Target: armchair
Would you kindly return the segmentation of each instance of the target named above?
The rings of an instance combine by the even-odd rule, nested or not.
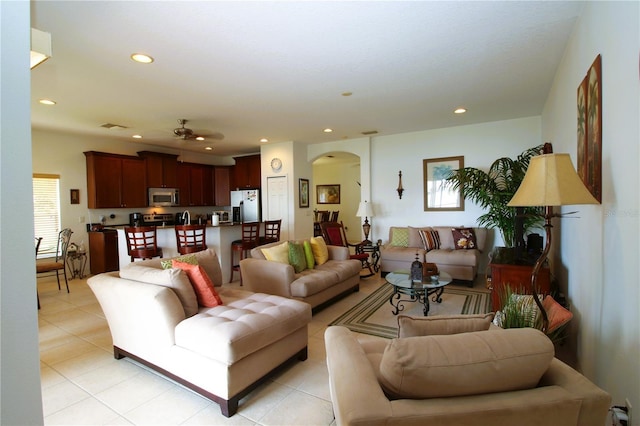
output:
[[[364,244],[360,243],[352,244],[347,241],[345,230],[342,222],[323,222],[320,224],[323,237],[328,245],[341,246],[354,249],[355,254],[350,254],[350,258],[360,261],[363,269],[368,269],[369,273],[366,275],[362,275],[362,278],[366,278],[374,275],[375,273],[372,268],[371,262],[369,260],[369,254],[365,252],[363,248]]]

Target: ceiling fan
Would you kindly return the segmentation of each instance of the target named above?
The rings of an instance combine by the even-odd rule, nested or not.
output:
[[[182,140],[197,140],[202,141],[208,138],[220,140],[224,138],[224,135],[220,133],[206,134],[196,134],[192,129],[184,127],[189,120],[183,119],[177,119],[178,123],[180,127],[174,128],[173,132],[175,136]]]

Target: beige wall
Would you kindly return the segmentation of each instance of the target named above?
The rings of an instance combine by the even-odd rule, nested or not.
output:
[[[553,142],[555,152],[570,152],[575,166],[577,149],[576,128],[576,90],[597,55],[602,56],[602,206],[568,206],[561,211],[579,211],[579,218],[554,221],[559,248],[555,271],[571,302],[575,318],[572,322],[572,345],[576,345],[580,366],[586,375],[612,394],[614,404],[623,404],[628,397],[634,407],[640,407],[640,294],[638,283],[640,264],[638,245],[640,211],[639,206],[640,175],[638,171],[640,136],[640,98],[638,57],[640,34],[640,7],[638,2],[586,2],[582,15],[577,22],[544,109],[542,117],[543,139]],[[640,415],[635,412],[633,425],[640,425]]]

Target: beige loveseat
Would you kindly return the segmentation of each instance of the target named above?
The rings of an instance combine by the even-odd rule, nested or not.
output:
[[[434,316],[415,320],[442,324],[412,325],[414,336],[389,340],[370,336],[358,336],[343,327],[328,327],[325,337],[331,396],[337,426],[353,425],[478,426],[492,425],[599,426],[604,425],[611,399],[608,395],[576,371],[554,357],[553,346],[547,337],[536,329],[490,329],[487,321],[482,328],[459,326],[465,320]],[[484,322],[476,317],[473,322]]]
[[[137,262],[126,266],[119,272],[105,273],[89,278],[88,283],[98,299],[109,325],[113,340],[114,354],[117,359],[127,356],[137,360],[220,404],[222,413],[228,417],[236,412],[239,400],[253,389],[265,377],[283,363],[296,358],[303,360],[307,357],[308,324],[311,319],[311,310],[308,304],[286,298],[220,286],[222,279],[217,253],[210,249],[194,255],[214,284],[223,305],[207,308],[199,306],[198,298],[187,275],[181,269],[160,269],[160,259]]]
[[[318,309],[347,293],[359,290],[361,261],[349,259],[349,248],[327,245],[329,261],[320,265],[316,265],[312,268],[296,273],[293,266],[289,264],[266,260],[262,249],[277,246],[283,242],[276,242],[257,247],[251,250],[251,258],[246,258],[239,262],[244,286],[250,291],[272,294],[303,301]]]
[[[475,248],[456,249],[452,232],[457,227],[449,226],[435,226],[433,227],[389,227],[389,241],[381,247],[380,258],[380,269],[383,277],[390,272],[401,270],[409,270],[412,262],[416,260],[416,253],[421,262],[435,263],[440,271],[444,271],[451,275],[453,279],[471,282],[471,286],[477,274],[480,258],[483,253],[487,235],[487,228],[472,228],[476,239]],[[427,251],[419,234],[420,230],[437,231],[441,247]]]

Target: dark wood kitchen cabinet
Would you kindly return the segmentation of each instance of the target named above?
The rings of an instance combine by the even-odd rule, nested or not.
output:
[[[230,196],[231,186],[231,180],[232,166],[214,166],[214,206],[230,206],[231,204]]]
[[[191,202],[192,206],[214,206],[214,199],[213,166],[198,164],[191,164],[190,169],[190,184],[191,188],[190,192]]]
[[[142,151],[137,154],[145,160],[147,186],[153,188],[173,188],[177,187],[177,169],[178,163],[177,161],[178,155],[152,152],[148,151]]]
[[[89,240],[90,266],[90,270],[91,274],[97,274],[105,272],[115,271],[119,270],[118,241],[117,231],[113,230],[106,230],[99,232],[88,232]]]
[[[234,182],[232,188],[237,188],[241,189],[248,188],[261,188],[261,156],[257,153],[256,155],[252,155],[240,157],[233,157],[236,162],[234,169]]]
[[[138,157],[104,153],[92,151],[84,152],[86,158],[87,180],[87,200],[88,208],[132,208],[145,207],[147,203],[147,190],[145,166],[144,160]]]
[[[201,164],[184,162],[178,164],[177,183],[180,190],[180,206],[186,207],[199,206],[214,206],[214,179],[213,166]]]

